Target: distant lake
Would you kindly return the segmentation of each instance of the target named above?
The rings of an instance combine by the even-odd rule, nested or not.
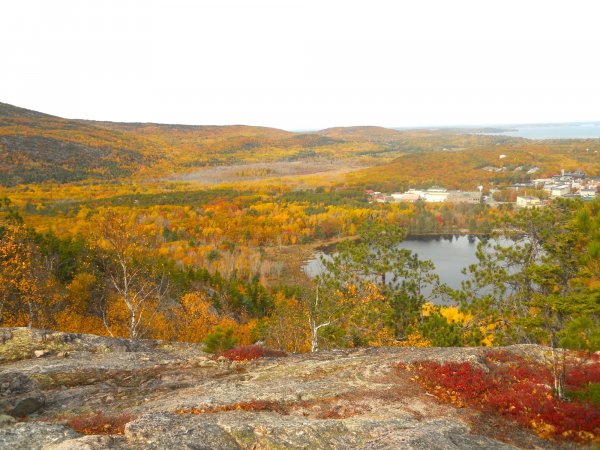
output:
[[[521,137],[531,139],[579,139],[600,138],[600,123],[582,123],[580,124],[548,125],[514,126],[514,130],[504,132],[484,133],[478,133],[501,136],[506,136]]]
[[[460,288],[461,282],[467,278],[461,273],[462,269],[478,262],[476,255],[477,245],[481,239],[476,236],[451,235],[447,236],[415,236],[409,237],[401,243],[399,247],[408,249],[417,254],[420,260],[430,260],[435,264],[436,273],[440,276],[440,281],[455,289]],[[327,257],[326,252],[317,252],[303,267],[304,272],[311,277],[319,275],[324,270],[320,261],[321,256]]]

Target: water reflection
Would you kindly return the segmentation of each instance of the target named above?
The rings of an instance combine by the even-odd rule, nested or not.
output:
[[[476,255],[477,245],[482,238],[474,235],[440,235],[438,236],[411,236],[401,243],[399,247],[408,249],[417,254],[420,260],[431,260],[435,266],[441,282],[455,289],[460,288],[461,282],[467,278],[461,273],[462,269],[478,262]],[[304,272],[311,277],[319,275],[324,269],[320,259],[321,256],[328,258],[328,254],[334,251],[334,248],[328,248],[320,252],[315,253],[311,259],[304,264],[303,268]]]

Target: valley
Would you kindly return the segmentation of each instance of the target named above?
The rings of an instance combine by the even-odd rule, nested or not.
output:
[[[177,429],[197,426],[197,416],[205,414],[216,428],[196,429],[197,435],[231,447],[320,445],[317,436],[294,440],[282,431],[289,418],[301,429],[326,432],[339,448],[382,444],[390,428],[395,440],[427,446],[424,431],[442,422],[449,427],[435,439],[474,445],[558,448],[597,440],[598,409],[595,405],[599,256],[600,205],[595,189],[600,181],[600,139],[533,141],[516,137],[479,135],[463,130],[395,130],[378,127],[350,127],[298,133],[262,127],[169,125],[68,120],[0,103],[0,318],[7,341],[32,332],[26,353],[16,362],[0,362],[0,378],[21,371],[28,377],[33,364],[43,363],[44,374],[23,384],[23,391],[9,393],[14,403],[33,392],[43,394],[44,406],[21,415],[29,420],[0,431],[0,443],[12,443],[52,436],[68,445],[111,445],[120,448],[173,444],[153,431],[158,422]],[[488,398],[454,395],[456,387],[443,376],[446,370],[470,371],[481,358],[503,378],[513,369],[485,356],[488,348],[535,343],[548,359],[543,383],[561,383],[559,349],[571,349],[571,377],[563,378],[561,397],[546,392],[552,408],[574,408],[567,426],[541,410],[530,416],[526,407],[512,420],[509,412],[522,400],[502,391],[505,401],[493,416],[508,434],[498,434],[482,423]],[[275,384],[306,366],[306,378],[298,382],[299,401],[283,388],[267,395],[266,384]],[[286,358],[244,363],[226,360],[228,354],[292,355]],[[396,384],[415,396],[386,402],[376,390]],[[367,397],[356,400],[336,375],[338,370],[356,380]],[[405,370],[423,372],[422,378],[397,378],[396,364],[412,364],[416,355],[424,361]],[[307,274],[322,250],[336,248],[324,266]],[[85,362],[96,377],[84,386],[75,374]],[[106,437],[92,424],[96,421],[119,430]],[[520,367],[529,367],[518,349],[508,358]],[[211,403],[204,392],[221,388],[224,397]],[[102,379],[97,369],[107,370],[113,380],[124,377],[132,383]],[[119,410],[131,415],[131,424],[119,426]],[[374,371],[363,380],[357,361]],[[578,357],[588,369],[583,375],[573,367]],[[386,422],[377,417],[380,407],[393,417]],[[239,421],[251,421],[254,432],[241,427]],[[461,418],[448,423],[458,404]],[[48,339],[63,342],[56,348],[43,344]],[[367,428],[374,430],[373,441],[364,441]],[[248,396],[234,399],[232,390],[247,392]],[[56,407],[62,402],[69,406],[63,415]],[[22,411],[11,403],[11,417]],[[523,383],[543,382],[530,375]],[[261,433],[267,423],[272,440]],[[501,389],[492,379],[486,389]],[[317,383],[324,392],[312,396]],[[93,407],[109,416],[94,416]],[[193,393],[196,403],[182,401]],[[112,355],[115,345],[125,353]],[[414,411],[415,401],[426,409]],[[11,354],[6,346],[0,358]]]

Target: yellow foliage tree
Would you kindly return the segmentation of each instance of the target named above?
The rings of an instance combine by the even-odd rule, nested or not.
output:
[[[10,224],[4,227],[3,234],[0,240],[0,318],[5,326],[40,326],[43,322],[43,297],[42,293],[45,280],[39,266],[39,257],[33,244],[28,240],[26,229],[22,225]]]

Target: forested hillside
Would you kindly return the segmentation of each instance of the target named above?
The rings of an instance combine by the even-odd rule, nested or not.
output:
[[[361,142],[357,145],[351,145],[342,140],[314,134],[296,133],[272,128],[237,125],[227,126],[204,126],[149,124],[126,124],[103,122],[90,122],[97,126],[112,130],[122,131],[145,138],[166,151],[164,156],[174,169],[183,170],[210,165],[219,165],[283,160],[290,161],[315,157],[337,158],[357,155],[361,151],[377,150],[378,148],[366,142]]]
[[[76,121],[64,119],[0,103],[0,184],[8,186],[24,183],[32,183],[45,181],[70,182],[88,179],[114,179],[131,175],[147,167],[157,160],[159,148],[150,142],[126,133],[104,129]]]
[[[386,156],[389,150],[366,141],[349,143],[343,140],[315,134],[295,133],[264,127],[236,126],[198,126],[101,122],[70,120],[44,114],[0,103],[0,184],[6,186],[47,181],[62,183],[86,180],[114,180],[126,177],[163,177],[170,174],[189,171],[199,167],[243,163],[274,161],[292,161],[315,158],[335,159],[365,156]]]
[[[385,191],[400,190],[417,187],[443,186],[452,189],[472,190],[483,184],[487,189],[491,185],[505,185],[555,175],[562,169],[569,171],[581,170],[591,176],[600,175],[600,140],[538,141],[519,140],[490,146],[483,146],[479,144],[461,151],[453,151],[446,149],[405,154],[390,162],[350,174],[347,179],[352,183]]]
[[[597,151],[598,141],[554,141],[534,142],[518,138],[459,133],[451,130],[413,130],[401,131],[379,127],[342,127],[307,133],[296,133],[272,128],[244,126],[204,126],[102,122],[64,119],[0,103],[0,184],[5,186],[50,181],[61,183],[100,180],[105,181],[132,178],[143,180],[188,173],[208,167],[255,163],[308,161],[344,167],[352,160],[352,169],[367,166],[378,166],[349,177],[348,182],[359,185],[374,185],[396,189],[414,185],[438,184],[466,188],[486,182],[524,180],[526,171],[514,172],[517,167],[539,167],[542,174],[549,174],[562,169],[582,169],[592,174],[598,171],[598,153],[589,153],[589,147]],[[482,170],[485,166],[506,166],[508,170],[500,174]],[[497,157],[506,153],[509,157],[500,164]],[[271,173],[266,169],[261,168],[262,175]]]
[[[484,376],[471,365],[442,366],[429,363],[395,367],[415,374],[415,380],[443,401],[488,410],[492,391],[496,409],[544,437],[582,441],[595,440],[599,425],[597,359],[593,352],[600,348],[599,322],[600,250],[600,201],[594,198],[600,172],[600,140],[541,141],[430,130],[399,131],[376,127],[335,128],[307,134],[250,126],[198,126],[68,120],[1,104],[0,117],[0,324],[5,327],[33,327],[126,338],[150,338],[201,344],[206,351],[238,360],[274,354],[371,347],[430,347],[493,346],[530,343],[546,346],[548,365],[543,368],[518,360],[520,378],[515,382],[512,364],[500,364],[504,354],[486,351],[486,366],[495,373]],[[391,192],[436,186],[467,190],[501,188],[515,197],[510,185],[561,172],[583,170],[592,196],[546,200],[548,192],[534,192],[545,199],[540,208],[520,209],[505,201],[472,202],[374,201],[373,190]],[[434,263],[401,246],[409,235],[466,235],[479,242],[474,263],[465,268],[461,286],[445,285]],[[329,249],[334,253],[320,260],[323,270],[311,279],[303,269],[304,262]],[[505,384],[528,391],[516,396]],[[469,387],[453,381],[457,378],[469,380]],[[531,385],[553,386],[531,392]],[[274,351],[252,345],[259,340]],[[578,372],[577,360],[590,369]],[[469,388],[479,382],[480,392]]]

